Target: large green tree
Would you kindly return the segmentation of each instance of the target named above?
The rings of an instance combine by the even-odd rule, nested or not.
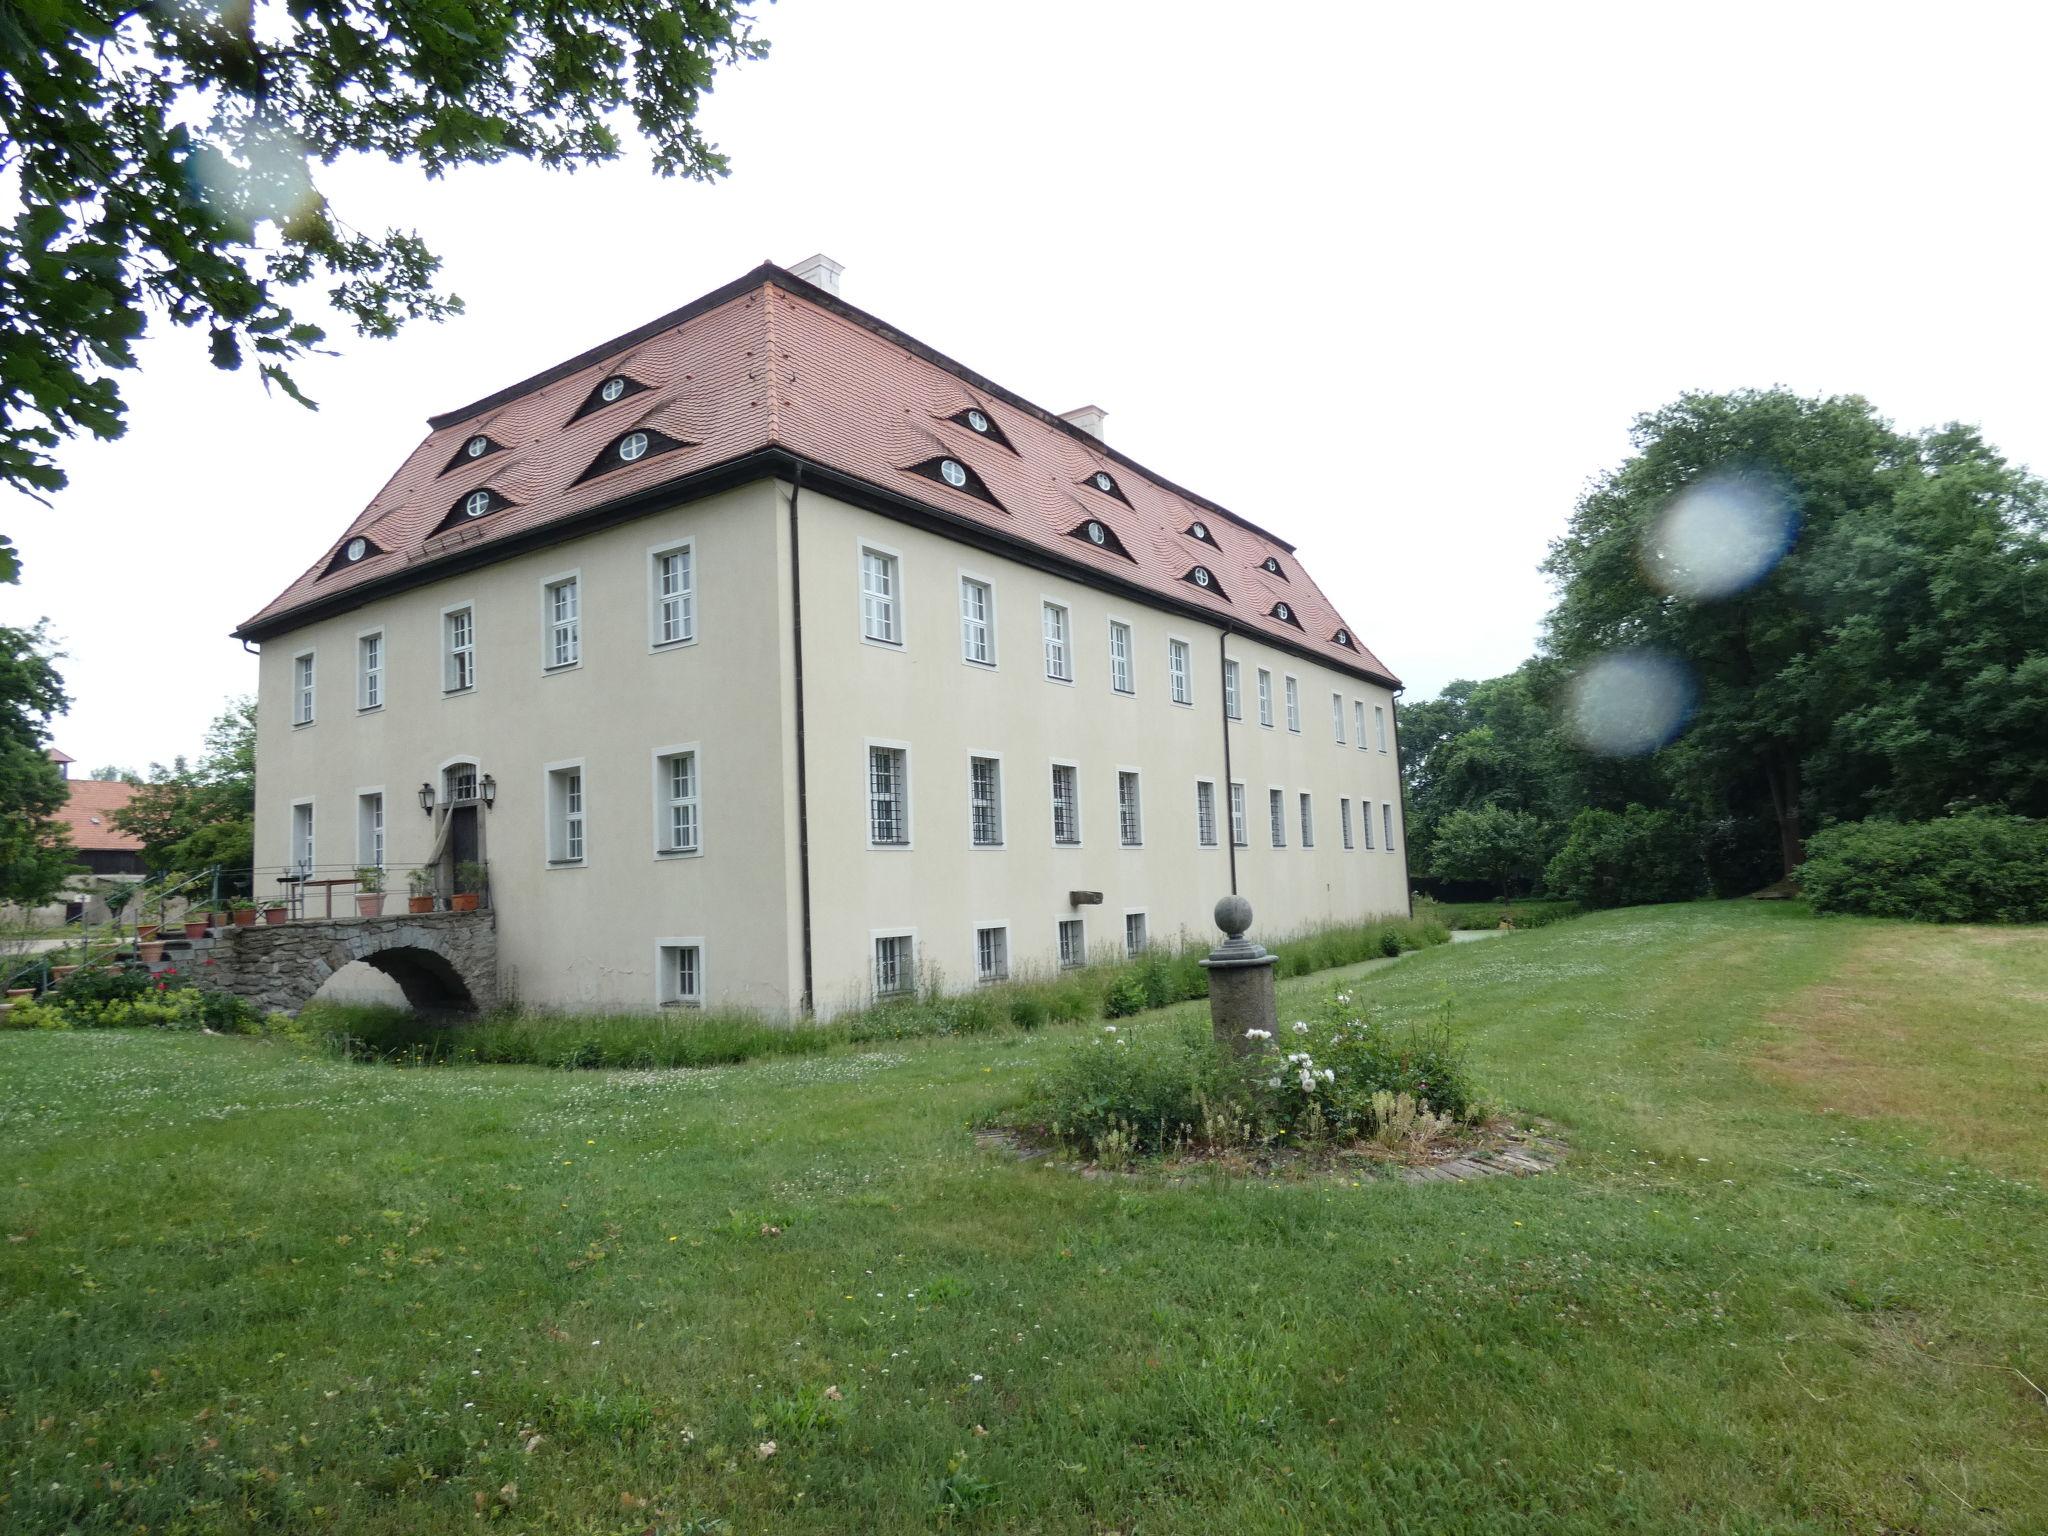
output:
[[[2048,796],[2048,743],[2037,726],[2048,678],[2048,572],[2041,482],[2006,463],[1972,431],[1957,426],[1916,436],[1899,433],[1859,397],[1812,399],[1776,390],[1690,396],[1636,421],[1633,456],[1589,489],[1544,566],[1561,588],[1545,634],[1548,653],[1575,668],[1616,652],[1651,650],[1675,659],[1697,687],[1696,705],[1680,743],[1659,755],[1675,796],[1701,818],[1768,819],[1779,867],[1788,874],[1802,859],[1805,827],[1882,810],[1926,816],[1961,802],[2037,809]],[[1796,535],[1781,558],[1740,589],[1700,592],[1685,563],[1712,564],[1740,539],[1739,528],[1671,544],[1667,517],[1681,495],[1711,483],[1790,510]]]
[[[65,484],[54,451],[67,435],[118,436],[125,422],[118,374],[135,366],[135,346],[154,316],[204,333],[213,363],[229,370],[253,361],[266,382],[299,399],[289,368],[324,339],[322,310],[332,310],[363,335],[388,336],[409,319],[446,315],[458,302],[435,287],[437,261],[416,231],[357,229],[321,196],[315,170],[351,153],[417,163],[430,174],[516,156],[563,168],[617,157],[628,121],[649,147],[656,172],[704,179],[725,173],[726,162],[695,121],[718,68],[763,54],[744,0],[300,0],[287,5],[27,0],[0,6],[0,164],[20,212],[0,229],[0,483],[49,492]],[[0,580],[12,571],[12,553],[0,539]],[[316,286],[312,313],[295,293]]]
[[[55,896],[80,869],[66,826],[56,818],[69,797],[64,778],[48,756],[49,720],[67,709],[68,701],[44,629],[0,628],[0,902],[38,907]]]
[[[1434,875],[1455,880],[1485,881],[1498,887],[1503,904],[1511,898],[1514,885],[1531,883],[1544,870],[1548,836],[1545,823],[1530,812],[1508,809],[1497,803],[1485,803],[1474,809],[1458,809],[1443,818],[1435,827],[1430,868]]]
[[[230,876],[247,874],[253,859],[255,700],[234,699],[209,728],[202,757],[195,767],[180,758],[168,767],[156,763],[128,805],[112,814],[115,824],[143,842],[145,863],[153,870],[195,870],[217,864]]]

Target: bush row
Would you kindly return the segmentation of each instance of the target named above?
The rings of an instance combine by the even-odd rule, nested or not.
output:
[[[0,1028],[47,1029],[146,1027],[173,1029],[210,1029],[222,1033],[254,1034],[262,1029],[263,1017],[249,1002],[230,994],[199,989],[174,970],[153,977],[141,969],[94,969],[77,971],[33,1002],[18,1003],[0,1015]]]
[[[1952,922],[2048,922],[2048,822],[1988,811],[1977,811],[1939,820],[1914,823],[1874,820],[1836,826],[1816,834],[1808,843],[1807,858],[1798,873],[1799,888],[1815,911]]]
[[[1447,903],[1425,898],[1417,900],[1415,910],[1418,919],[1438,923],[1453,931],[1493,930],[1505,916],[1515,929],[1533,929],[1580,915],[1584,909],[1578,902],[1567,899],[1533,897],[1515,900],[1504,905],[1497,901]]]

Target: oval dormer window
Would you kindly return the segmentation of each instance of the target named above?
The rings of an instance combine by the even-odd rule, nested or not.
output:
[[[955,488],[964,488],[968,482],[968,474],[964,466],[955,460],[949,458],[942,460],[939,466],[940,474],[945,483]]]
[[[628,434],[621,439],[617,447],[617,455],[621,461],[629,463],[637,460],[646,454],[649,446],[649,439],[645,432],[636,431]]]
[[[1334,638],[1339,645],[1349,646],[1351,642],[1347,631],[1341,629],[1336,632]]]
[[[1207,588],[1211,586],[1213,579],[1206,567],[1196,566],[1191,573],[1194,582],[1198,587]]]
[[[464,499],[463,508],[465,516],[472,518],[480,517],[491,510],[492,500],[490,492],[484,488],[471,493]]]
[[[1107,532],[1099,522],[1091,521],[1085,527],[1089,541],[1099,546],[1107,543]]]
[[[623,396],[626,390],[627,381],[621,376],[614,376],[605,380],[599,391],[600,399],[606,403],[615,402]]]
[[[1210,536],[1205,524],[1198,521],[1191,525],[1189,533],[1198,540],[1208,540]]]
[[[1291,622],[1293,616],[1287,604],[1283,602],[1276,605],[1274,615],[1281,620]]]
[[[351,562],[356,562],[362,560],[367,552],[367,541],[361,537],[351,538],[346,547],[346,559]]]
[[[490,445],[488,437],[480,434],[469,439],[465,446],[465,454],[472,459],[479,458],[487,452]]]
[[[991,424],[986,414],[978,409],[970,408],[966,413],[965,419],[968,426],[977,433],[985,435],[989,433]]]
[[[1107,473],[1098,471],[1091,477],[1092,483],[1098,490],[1108,494],[1114,494],[1116,490],[1115,482]]]

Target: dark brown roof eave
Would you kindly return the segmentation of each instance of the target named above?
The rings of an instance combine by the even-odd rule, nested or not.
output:
[[[416,563],[262,619],[249,620],[230,633],[237,641],[260,642],[312,622],[356,609],[374,600],[559,543],[565,539],[632,520],[663,507],[687,503],[764,478],[791,479],[800,467],[806,484],[883,514],[1147,606],[1216,627],[1397,691],[1403,686],[1398,678],[1245,625],[1238,617],[1192,602],[1183,602],[1078,561],[1070,561],[1028,539],[1013,537],[780,448],[766,448],[513,535],[467,545],[438,559]]]

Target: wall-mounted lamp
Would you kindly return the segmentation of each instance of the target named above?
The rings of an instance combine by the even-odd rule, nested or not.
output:
[[[432,783],[423,781],[420,787],[418,798],[423,812],[431,816],[435,800],[435,793]]]
[[[491,809],[494,804],[496,792],[495,777],[486,773],[479,782],[479,795],[486,810]]]

